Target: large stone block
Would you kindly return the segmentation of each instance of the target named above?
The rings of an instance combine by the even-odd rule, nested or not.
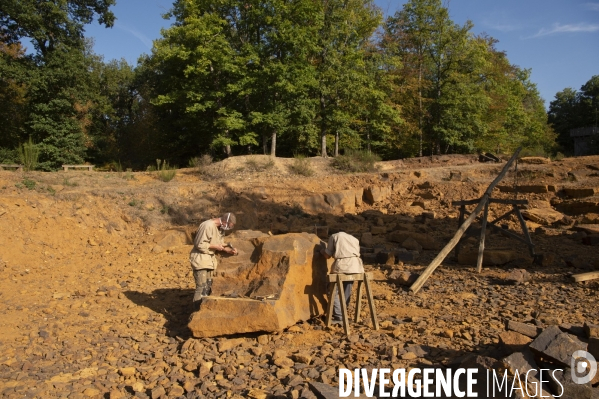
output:
[[[320,254],[320,240],[316,235],[305,233],[298,233],[275,236],[268,236],[258,233],[251,237],[236,238],[232,236],[229,241],[240,251],[238,256],[222,257],[214,279],[211,296],[204,299],[199,310],[193,314],[188,326],[194,337],[201,338],[261,331],[272,332],[282,330],[301,321],[322,314],[326,306],[326,276],[328,269],[328,263]]]
[[[580,198],[591,197],[598,193],[599,193],[599,189],[595,188],[564,188],[563,191],[568,197],[575,198]]]
[[[356,190],[345,190],[337,192],[327,193],[324,194],[325,200],[330,206],[334,212],[345,213],[354,213],[356,210]]]
[[[314,214],[321,213],[331,213],[332,209],[328,202],[327,204],[324,194],[317,194],[312,196],[305,198],[302,205],[302,208],[305,212]]]
[[[391,191],[388,186],[376,186],[372,187],[364,188],[364,200],[370,204],[374,204],[375,202],[379,202],[385,200],[389,195]]]
[[[543,331],[530,345],[530,349],[538,355],[545,358],[556,362],[564,366],[569,366],[571,361],[571,357],[574,352],[578,350],[587,350],[587,344],[568,334],[562,332],[558,326],[550,326]]]

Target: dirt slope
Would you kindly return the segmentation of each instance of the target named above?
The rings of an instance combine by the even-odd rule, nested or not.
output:
[[[564,195],[564,188],[599,188],[599,157],[574,158],[547,164],[519,164],[517,173],[512,170],[494,196],[498,198],[527,198],[533,208],[554,207],[567,217],[548,225],[528,222],[537,251],[546,255],[543,266],[530,264],[525,246],[498,234],[489,234],[487,247],[514,251],[522,255],[502,267],[485,267],[481,275],[449,259],[416,297],[386,277],[392,270],[420,272],[436,254],[439,249],[420,250],[417,260],[393,265],[368,264],[377,276],[375,291],[383,329],[374,333],[367,324],[355,326],[355,334],[348,341],[338,329],[327,331],[319,319],[271,336],[244,337],[229,349],[220,348],[228,339],[192,340],[186,327],[194,284],[187,259],[190,235],[201,221],[230,210],[239,214],[239,229],[254,229],[266,232],[309,231],[316,225],[328,225],[330,230],[350,228],[357,235],[373,232],[374,249],[388,249],[390,231],[382,233],[372,227],[393,226],[393,231],[405,229],[433,238],[441,246],[449,240],[457,228],[457,210],[450,201],[478,198],[503,165],[478,163],[473,156],[447,156],[380,163],[379,174],[341,174],[331,169],[326,159],[310,159],[315,175],[304,178],[290,173],[291,159],[277,159],[270,167],[266,156],[235,157],[209,166],[201,173],[191,169],[179,170],[175,179],[165,184],[152,173],[79,172],[27,173],[0,171],[0,394],[9,397],[122,397],[160,394],[159,387],[172,396],[245,397],[252,388],[286,396],[308,396],[307,381],[334,382],[335,367],[409,366],[422,363],[445,364],[468,352],[491,354],[497,349],[503,321],[510,319],[548,324],[598,322],[596,300],[597,284],[572,285],[567,275],[599,267],[596,247],[582,244],[587,234],[576,230],[575,225],[599,223],[597,193],[579,199]],[[319,193],[393,185],[403,185],[382,201],[359,206],[353,216],[337,212],[313,214],[301,207],[305,198]],[[297,353],[309,353],[310,367],[285,368],[272,364],[277,349],[297,358]],[[526,285],[505,286],[502,281],[514,267],[527,269],[534,279]],[[428,345],[436,350],[401,359],[412,345]],[[547,192],[509,192],[515,183],[521,186],[548,186]],[[490,212],[495,218],[510,208],[496,204]],[[507,219],[508,228],[517,229],[517,219]],[[465,247],[476,248],[476,239],[470,238]],[[156,248],[165,239],[173,245]]]

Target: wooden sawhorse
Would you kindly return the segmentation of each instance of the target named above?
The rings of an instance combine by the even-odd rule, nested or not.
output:
[[[345,334],[349,336],[349,324],[343,286],[343,282],[349,282],[353,281],[358,282],[358,290],[355,311],[355,322],[359,321],[361,306],[363,285],[366,287],[366,293],[373,325],[375,330],[379,329],[371,287],[372,273],[367,271],[367,273],[349,274],[327,274],[329,288],[328,293],[329,302],[327,307],[326,320],[326,326],[330,328],[333,314],[334,296],[335,286],[337,290],[342,312],[342,318]]]

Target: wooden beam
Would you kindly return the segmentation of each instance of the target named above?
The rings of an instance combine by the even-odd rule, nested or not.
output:
[[[597,279],[599,278],[599,272],[587,272],[585,273],[576,274],[572,275],[572,277],[575,282],[581,282],[590,280]]]
[[[523,199],[518,200],[512,199],[503,199],[489,198],[489,203],[494,203],[512,205],[516,204],[517,205],[527,205],[529,200]],[[477,204],[480,200],[480,198],[477,199],[469,200],[452,201],[452,206],[471,205]]]
[[[410,288],[411,291],[415,293],[419,291],[430,276],[457,244],[464,233],[485,205],[492,191],[495,187],[504,177],[507,173],[512,163],[516,160],[521,149],[521,147],[516,150],[514,154],[506,164],[498,176],[491,182],[474,211],[470,215],[465,221],[450,241],[428,266]]]
[[[480,240],[479,247],[479,251],[477,261],[477,271],[479,274],[482,270],[482,266],[484,251],[485,240],[485,236],[487,220],[488,216],[489,202],[487,201],[484,206],[484,212],[482,222]]]

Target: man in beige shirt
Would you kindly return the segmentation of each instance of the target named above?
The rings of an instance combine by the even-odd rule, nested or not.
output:
[[[196,288],[193,299],[194,309],[198,310],[203,297],[210,295],[211,291],[212,281],[213,274],[217,267],[217,260],[215,252],[219,251],[234,255],[238,252],[233,248],[225,244],[223,240],[224,232],[233,228],[236,222],[236,218],[234,214],[230,213],[226,213],[219,218],[210,219],[200,224],[194,239],[194,245],[190,255],[190,261],[193,272]]]
[[[340,232],[331,235],[328,241],[327,248],[321,251],[324,257],[328,259],[332,257],[335,261],[332,266],[331,273],[342,274],[351,274],[364,273],[363,263],[360,257],[360,248],[358,239],[344,232]],[[333,295],[334,300],[333,317],[333,323],[340,323],[342,319],[341,308],[336,289]],[[344,295],[347,307],[349,305],[353,284],[353,282],[343,282],[344,290]]]

